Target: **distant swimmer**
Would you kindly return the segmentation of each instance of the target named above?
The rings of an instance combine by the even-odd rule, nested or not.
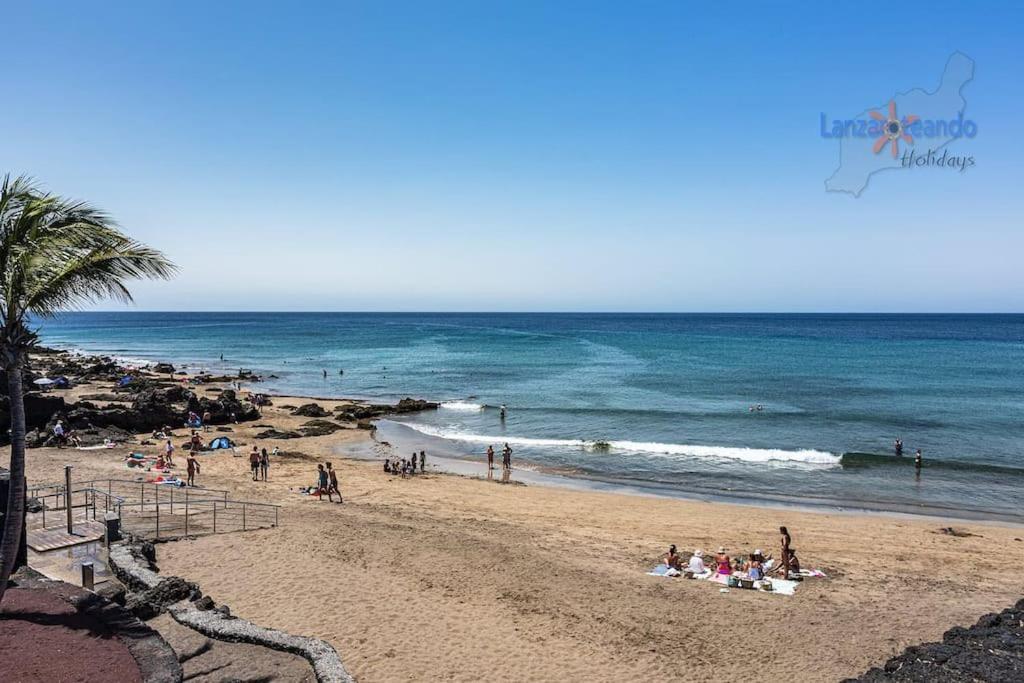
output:
[[[922,467],[922,453],[921,449],[917,449],[915,456],[915,467],[919,472]]]
[[[499,411],[499,415],[501,420],[503,421],[506,417],[507,409],[505,404],[501,404]]]
[[[903,443],[900,437],[896,437],[894,444],[894,450],[896,457],[901,457],[903,454]]]
[[[325,368],[322,372],[324,380],[327,376],[327,372]]]
[[[343,375],[344,374],[344,370],[343,369],[339,369],[339,373],[338,371],[339,376]]]

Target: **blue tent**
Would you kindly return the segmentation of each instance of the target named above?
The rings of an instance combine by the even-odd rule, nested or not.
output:
[[[207,447],[211,450],[232,448],[234,445],[230,439],[226,436],[222,436],[212,440]]]
[[[123,387],[129,385],[132,381],[131,376],[123,376],[118,382],[118,386]]]

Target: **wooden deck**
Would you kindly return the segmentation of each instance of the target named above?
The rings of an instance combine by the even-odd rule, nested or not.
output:
[[[103,539],[105,532],[105,526],[102,522],[91,520],[76,520],[73,527],[75,533],[69,534],[64,526],[56,528],[34,529],[27,531],[27,545],[36,552],[44,552],[66,548],[85,543],[95,542]]]

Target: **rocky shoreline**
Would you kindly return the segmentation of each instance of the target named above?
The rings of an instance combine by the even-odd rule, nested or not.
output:
[[[984,615],[970,628],[954,627],[945,633],[942,641],[909,647],[901,654],[888,660],[882,667],[871,669],[858,678],[848,679],[842,683],[971,683],[981,681],[992,683],[1024,681],[1024,598],[1000,613]]]
[[[253,402],[241,399],[236,391],[224,385],[256,379],[249,371],[241,370],[237,376],[189,375],[168,363],[157,363],[145,369],[132,368],[106,356],[83,356],[47,348],[38,348],[33,351],[23,372],[24,386],[32,388],[39,378],[61,378],[64,386],[97,388],[96,392],[83,394],[73,403],[60,394],[63,389],[44,392],[31,390],[25,395],[27,444],[30,449],[54,444],[53,429],[59,419],[68,431],[73,431],[83,446],[97,445],[109,441],[123,443],[136,441],[136,435],[185,424],[189,414],[209,415],[209,425],[220,426],[255,421],[261,418],[260,408]],[[374,429],[371,420],[389,414],[414,412],[437,408],[437,403],[405,397],[395,405],[348,401],[333,414],[313,402],[292,408],[292,414],[314,418],[298,431],[286,432],[268,429],[261,438],[293,438],[323,435],[344,428]],[[9,400],[6,394],[7,382],[4,375],[0,380],[0,445],[8,442],[10,425]],[[262,405],[271,405],[272,398],[262,397]]]

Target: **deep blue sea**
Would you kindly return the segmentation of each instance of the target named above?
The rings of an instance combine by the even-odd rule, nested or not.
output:
[[[219,372],[245,368],[276,377],[257,386],[260,391],[318,396],[349,396],[391,400],[408,395],[447,402],[441,409],[386,424],[389,435],[458,457],[480,459],[488,444],[511,444],[517,465],[596,480],[626,482],[666,492],[686,492],[864,508],[1010,516],[1024,516],[1024,315],[483,314],[245,313],[72,313],[41,324],[43,344],[144,360],[164,360]],[[904,459],[894,458],[892,444],[897,435],[905,441]],[[911,461],[920,447],[926,466],[918,476]],[[501,421],[497,405],[507,405],[507,418]]]

